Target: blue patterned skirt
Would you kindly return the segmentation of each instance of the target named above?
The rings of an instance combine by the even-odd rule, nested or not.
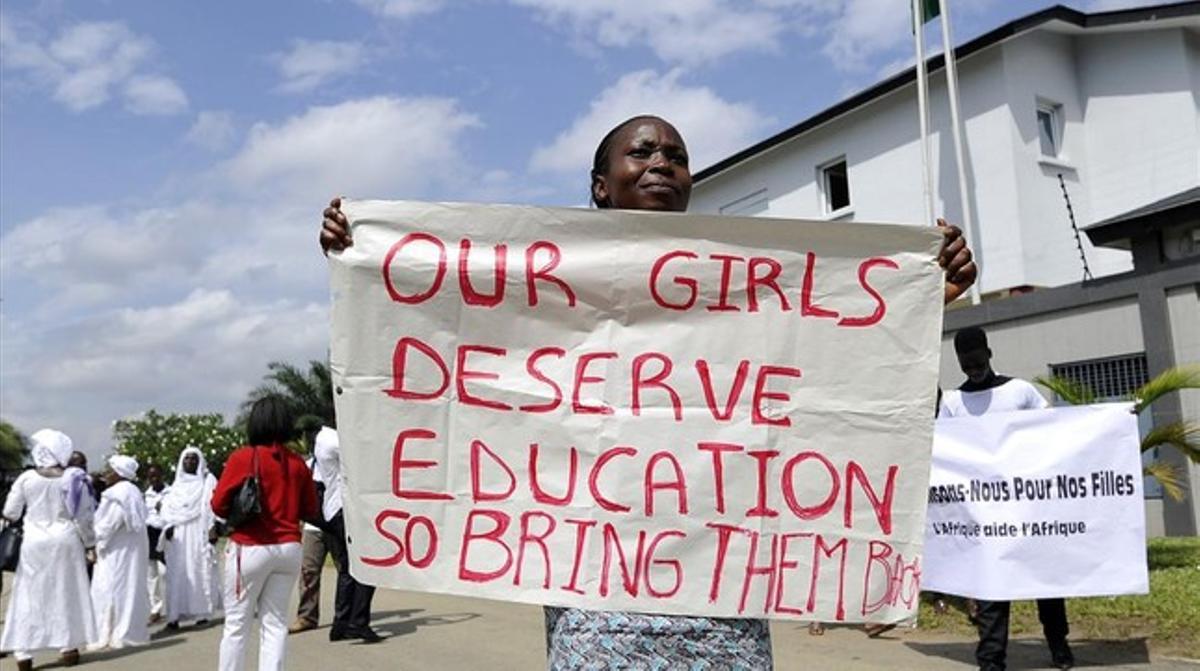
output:
[[[636,669],[665,670],[718,670],[763,671],[773,667],[768,621],[755,619],[728,619],[545,607],[548,667],[552,671]]]

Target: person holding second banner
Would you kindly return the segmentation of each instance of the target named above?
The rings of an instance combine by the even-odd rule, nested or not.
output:
[[[960,367],[967,379],[959,388],[944,393],[938,416],[944,418],[975,416],[991,413],[1045,408],[1049,405],[1034,386],[1026,381],[996,374],[991,367],[992,352],[989,347],[986,333],[980,327],[967,327],[955,333],[954,344]],[[981,671],[1005,671],[1011,602],[978,600],[974,621],[978,627],[979,641],[976,651],[976,659]],[[1074,655],[1067,641],[1069,629],[1064,598],[1037,599],[1038,613],[1055,668],[1066,670],[1074,667]]]

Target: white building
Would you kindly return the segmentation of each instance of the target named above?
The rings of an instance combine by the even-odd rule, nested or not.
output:
[[[956,329],[977,324],[989,330],[999,371],[1028,378],[1055,372],[1087,380],[1111,393],[1124,393],[1168,366],[1200,361],[1200,123],[1200,2],[1187,2],[1091,15],[1057,6],[1008,23],[956,49],[966,145],[967,181],[974,200],[975,230],[967,232],[981,266],[982,305],[949,311],[946,322],[947,343]],[[915,75],[911,68],[696,174],[691,211],[779,217],[920,224],[924,216]],[[933,170],[937,214],[953,222],[963,221],[941,57],[929,60]],[[1200,469],[1183,463],[1191,482],[1190,500],[1180,504],[1154,497],[1147,503],[1150,533],[1195,534],[1200,513]],[[1159,402],[1153,422],[1200,418],[1200,392],[1188,392]],[[951,346],[943,350],[942,385],[952,387],[962,381]],[[1085,281],[1080,245],[1094,280]]]

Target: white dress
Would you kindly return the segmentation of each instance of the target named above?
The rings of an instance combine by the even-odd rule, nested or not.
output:
[[[186,448],[181,456],[174,481],[164,498],[161,513],[164,532],[158,541],[165,554],[166,574],[166,617],[169,622],[208,619],[220,608],[220,579],[215,548],[208,542],[208,532],[215,519],[211,506],[212,493],[216,486],[216,479],[208,473],[202,455],[199,467],[194,475],[185,473],[182,466],[184,456],[195,448]],[[167,540],[167,530],[171,530],[172,538]]]
[[[149,642],[148,622],[150,611],[147,580],[148,560],[147,512],[142,494],[131,482],[123,480],[104,490],[95,518],[98,558],[93,577],[91,593],[98,637],[89,646],[95,648],[143,645]]]
[[[62,476],[48,477],[30,469],[21,474],[13,485],[3,508],[3,516],[16,520],[24,512],[24,538],[0,644],[0,649],[8,651],[62,650],[80,647],[95,637],[84,548],[93,544],[92,528],[93,502],[90,496],[82,496],[75,518],[70,517],[65,501]]]

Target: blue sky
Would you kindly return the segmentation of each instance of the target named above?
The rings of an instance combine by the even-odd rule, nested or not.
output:
[[[332,196],[580,205],[586,200],[588,163],[596,142],[613,123],[639,112],[659,113],[680,126],[697,169],[781,130],[912,63],[906,0],[301,0],[252,2],[135,0],[83,2],[8,0],[0,17],[0,415],[28,434],[45,425],[62,428],[94,457],[109,453],[111,421],[147,410],[232,413],[272,360],[324,359],[328,332],[327,273],[315,241],[321,205]],[[955,0],[952,12],[957,43],[1054,3],[1031,0]],[[1074,0],[1063,3],[1089,12],[1147,3],[1116,0]]]

